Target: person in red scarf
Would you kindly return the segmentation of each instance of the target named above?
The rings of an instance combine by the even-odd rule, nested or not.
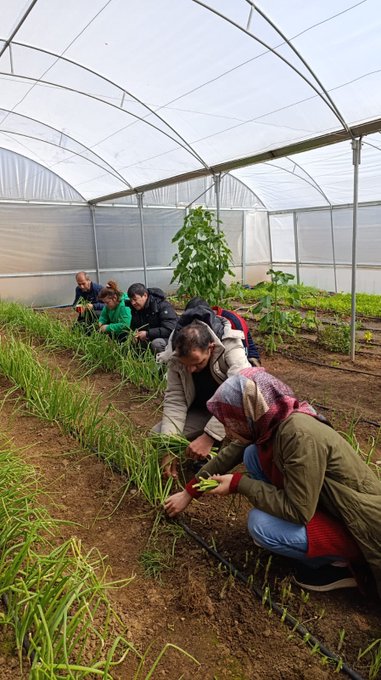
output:
[[[232,442],[202,468],[196,477],[187,484],[184,490],[169,497],[165,504],[168,515],[173,518],[201,493],[194,486],[201,477],[213,477],[219,484],[209,495],[225,495],[238,492],[246,496],[253,506],[248,518],[248,529],[255,543],[277,554],[298,560],[299,567],[294,580],[305,589],[324,591],[357,586],[354,574],[365,570],[368,563],[381,597],[381,483],[371,469],[342,437],[306,402],[299,402],[290,388],[261,368],[248,368],[224,382],[207,403],[208,409],[223,425]],[[243,461],[248,473],[229,472]]]

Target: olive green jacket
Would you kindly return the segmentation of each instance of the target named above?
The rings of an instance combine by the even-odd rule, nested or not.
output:
[[[355,539],[373,573],[381,598],[381,483],[371,469],[336,431],[314,418],[305,414],[295,413],[279,425],[273,443],[273,461],[284,477],[284,489],[279,489],[274,486],[244,475],[239,482],[238,491],[247,497],[254,507],[277,517],[296,523],[307,524],[316,512],[317,506],[343,521]],[[242,462],[244,447],[233,442],[202,468],[199,475],[224,474]]]

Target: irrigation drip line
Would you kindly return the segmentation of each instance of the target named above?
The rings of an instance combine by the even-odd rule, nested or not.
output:
[[[313,646],[317,645],[324,656],[332,660],[337,664],[341,671],[345,673],[354,680],[366,680],[341,660],[342,659],[324,645],[314,636],[310,632],[306,627],[291,616],[284,607],[272,602],[269,605],[287,624],[303,638],[307,638]],[[177,518],[175,521],[183,528],[185,532],[228,569],[230,574],[245,584],[253,594],[263,602],[264,594],[260,588],[248,582],[248,578],[234,566],[231,562],[227,560],[213,548],[207,544],[205,540],[198,534],[191,529],[183,520]]]
[[[372,373],[365,371],[357,370],[344,367],[335,366],[316,361],[317,360],[308,359],[304,357],[300,357],[287,352],[280,352],[279,354],[284,357],[299,361],[316,365],[325,368],[343,371],[351,373],[366,375],[376,378],[381,378],[381,374]]]
[[[355,421],[358,422],[363,422],[379,428],[381,428],[381,423],[368,419],[360,417]],[[313,403],[319,408],[325,410],[333,412],[338,411],[342,413],[343,413],[343,411],[339,409],[324,405],[314,401]]]

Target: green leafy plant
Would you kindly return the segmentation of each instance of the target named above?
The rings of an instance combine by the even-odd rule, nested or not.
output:
[[[271,269],[266,273],[271,276],[271,283],[264,286],[264,294],[257,304],[252,310],[252,313],[259,316],[258,330],[268,336],[265,340],[266,349],[271,353],[275,352],[278,345],[284,341],[285,336],[294,336],[296,328],[301,326],[302,322],[302,318],[300,314],[294,310],[292,311],[283,311],[280,306],[280,287],[287,285],[287,293],[283,292],[282,297],[286,304],[294,306],[300,303],[300,292],[297,286],[288,285],[295,277],[290,274]]]
[[[203,297],[211,304],[216,304],[226,296],[227,287],[223,278],[228,274],[234,277],[234,273],[231,269],[232,255],[223,232],[218,230],[213,224],[214,217],[210,211],[198,207],[191,210],[185,219],[182,227],[173,237],[172,242],[178,244],[178,253],[174,255],[171,264],[175,263],[175,267],[171,283],[179,281],[178,295],[190,297],[197,296]],[[214,220],[218,224],[220,220]]]
[[[348,353],[350,348],[351,332],[350,325],[340,321],[337,321],[333,324],[328,324],[319,327],[317,335],[317,341],[318,345],[329,351],[342,353],[344,354]]]

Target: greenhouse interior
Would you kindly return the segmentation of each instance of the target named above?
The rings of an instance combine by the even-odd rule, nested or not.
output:
[[[137,280],[171,290],[173,239],[188,209],[200,204],[215,211],[233,254],[233,270],[238,281],[250,286],[265,278],[269,267],[292,273],[298,282],[332,291],[378,293],[381,285],[381,71],[379,41],[381,15],[377,1],[355,2],[340,0],[307,3],[302,0],[251,2],[247,0],[141,0],[99,0],[61,3],[56,0],[1,0],[2,32],[1,38],[0,223],[1,242],[0,269],[2,298],[42,306],[71,304],[75,272],[84,270],[101,283],[115,277],[124,289]]]
[[[381,2],[373,0],[0,0],[0,624],[0,680],[336,680],[343,675],[354,680],[381,680]]]

